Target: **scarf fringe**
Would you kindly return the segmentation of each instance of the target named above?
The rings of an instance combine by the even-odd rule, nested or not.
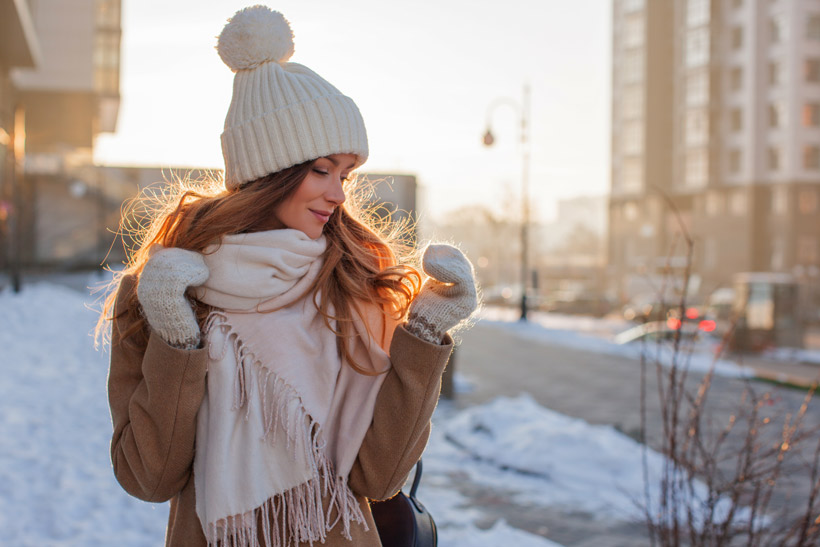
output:
[[[345,538],[351,540],[351,522],[359,523],[369,530],[360,507],[345,478],[336,476],[332,463],[325,453],[326,443],[319,424],[305,411],[297,392],[280,377],[264,365],[231,327],[226,316],[219,311],[210,313],[204,329],[207,334],[216,328],[225,335],[225,341],[217,355],[212,355],[215,348],[209,335],[209,350],[212,359],[222,359],[227,351],[233,350],[237,365],[234,377],[234,397],[232,409],[239,411],[245,408],[245,420],[249,420],[248,388],[250,379],[256,379],[261,405],[264,434],[261,440],[273,441],[273,433],[278,423],[286,433],[288,448],[292,448],[294,458],[304,458],[311,469],[312,479],[285,492],[273,496],[260,506],[243,514],[231,516],[206,525],[206,536],[209,546],[218,544],[247,547],[288,547],[292,542],[324,542],[328,532],[341,521]],[[324,496],[330,496],[326,512],[322,505]],[[261,537],[258,528],[260,523],[262,527]],[[335,510],[336,518],[331,521]]]
[[[324,543],[330,530],[341,521],[343,525],[342,535],[351,542],[350,522],[357,522],[369,530],[359,505],[342,476],[329,481],[326,476],[325,481],[333,483],[330,503],[326,512],[323,507],[320,482],[318,478],[272,497],[259,507],[243,514],[231,516],[213,523],[208,523],[206,538],[209,547],[218,545],[237,547],[288,547],[302,542],[313,543]],[[335,510],[336,516],[331,522]]]

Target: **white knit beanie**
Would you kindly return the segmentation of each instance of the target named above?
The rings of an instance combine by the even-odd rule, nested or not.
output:
[[[362,116],[354,102],[317,74],[301,64],[288,62],[294,51],[293,36],[289,23],[282,14],[259,4],[239,11],[226,24],[218,39],[217,49],[220,56],[235,74],[232,98],[221,139],[225,166],[225,184],[228,189],[236,188],[247,182],[307,161],[333,154],[349,153],[358,156],[355,168],[364,163],[368,156],[367,136]]]

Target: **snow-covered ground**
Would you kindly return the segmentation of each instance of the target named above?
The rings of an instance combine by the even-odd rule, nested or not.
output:
[[[90,334],[96,318],[88,297],[64,287],[44,284],[27,287],[22,294],[0,293],[0,521],[4,544],[19,546],[145,546],[162,544],[168,506],[148,504],[129,497],[115,482],[109,460],[110,420],[106,397],[107,357],[95,351]],[[641,446],[609,427],[591,425],[541,407],[526,394],[459,411],[443,403],[434,418],[435,426],[425,457],[425,471],[420,498],[437,519],[442,547],[513,545],[521,547],[555,547],[559,544],[507,525],[471,502],[461,487],[468,483],[489,490],[512,491],[515,503],[588,512],[601,518],[624,520],[640,517],[635,503],[642,499]],[[647,455],[652,476],[663,466],[662,457],[650,451]],[[494,522],[488,530],[476,524]]]
[[[624,344],[618,344],[613,341],[616,335],[634,326],[634,324],[621,319],[610,319],[537,312],[529,312],[528,322],[519,322],[520,311],[514,309],[491,307],[482,310],[481,317],[482,324],[496,326],[512,332],[519,336],[536,341],[570,347],[603,354],[639,358],[643,350],[652,361],[668,366],[672,363],[672,344],[659,346],[651,342],[644,345],[639,342]],[[715,374],[731,377],[749,377],[753,375],[752,370],[726,358],[715,359],[714,354],[718,342],[706,340],[691,346],[685,341],[681,346],[686,357],[678,362],[678,366],[684,366],[691,370],[705,373],[713,367]],[[820,353],[814,352],[818,361],[820,363]]]

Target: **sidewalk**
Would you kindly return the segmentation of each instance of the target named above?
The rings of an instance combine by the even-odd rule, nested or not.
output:
[[[820,365],[808,363],[776,361],[753,355],[744,355],[736,359],[737,364],[754,368],[756,378],[802,389],[807,389],[820,382]]]

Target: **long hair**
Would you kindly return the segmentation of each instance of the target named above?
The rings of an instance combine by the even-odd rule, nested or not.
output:
[[[410,304],[420,290],[421,276],[411,262],[414,256],[407,238],[408,226],[383,222],[373,206],[368,206],[367,188],[354,179],[346,183],[346,202],[335,209],[323,231],[328,243],[319,274],[305,293],[321,296],[314,303],[328,327],[336,334],[339,355],[359,372],[368,374],[353,359],[346,341],[355,336],[353,312],[364,318],[363,306],[375,306],[386,317],[399,320],[405,317]],[[227,235],[261,231],[271,224],[272,211],[295,192],[312,168],[315,159],[254,180],[237,189],[227,190],[218,179],[211,177],[198,181],[177,180],[170,191],[141,195],[124,212],[120,232],[124,240],[132,233],[136,241],[135,247],[129,250],[125,270],[117,273],[108,288],[96,330],[97,340],[106,343],[107,320],[112,320],[120,281],[124,275],[139,275],[148,259],[150,247],[155,244],[201,252]],[[116,317],[130,317],[132,326],[120,335],[122,340],[145,332],[145,321],[140,312],[136,291],[126,296],[126,304]],[[195,312],[201,326],[212,308],[195,301]],[[140,216],[149,218],[141,223]]]

